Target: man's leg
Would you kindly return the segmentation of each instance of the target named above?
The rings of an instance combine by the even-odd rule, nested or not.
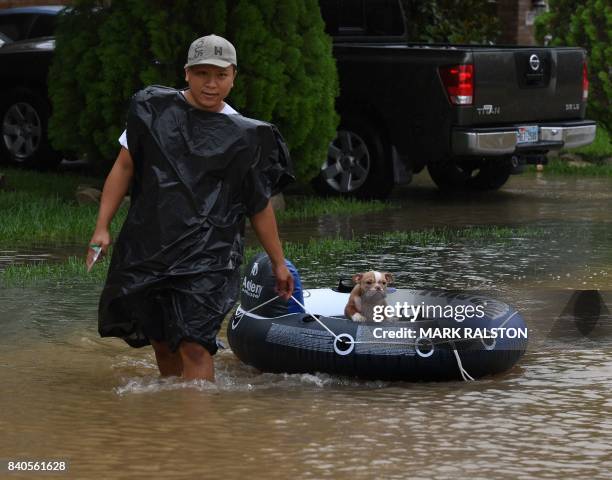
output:
[[[212,355],[202,346],[199,343],[183,341],[179,347],[179,352],[182,359],[183,369],[183,378],[187,380],[202,379],[214,382],[214,361]]]
[[[169,347],[167,342],[157,341],[150,339],[150,341],[154,349],[157,362],[160,373],[163,376],[181,376],[183,372],[183,365],[181,355],[179,352],[172,352]]]

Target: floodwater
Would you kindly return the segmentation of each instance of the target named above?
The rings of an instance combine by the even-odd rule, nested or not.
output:
[[[70,468],[61,478],[95,479],[224,478],[403,479],[417,477],[448,478],[610,478],[612,470],[612,330],[610,312],[612,308],[612,179],[522,176],[513,178],[500,193],[461,197],[442,197],[426,179],[417,178],[415,185],[394,194],[401,207],[382,214],[348,218],[330,217],[283,226],[283,237],[290,240],[333,235],[349,236],[371,231],[417,229],[439,226],[495,225],[543,228],[544,234],[488,242],[468,240],[429,246],[381,245],[379,253],[332,257],[323,265],[303,265],[294,258],[307,288],[330,286],[340,277],[374,266],[396,273],[398,287],[434,287],[483,290],[521,310],[529,328],[529,349],[518,365],[506,374],[467,383],[397,383],[355,380],[322,374],[294,375],[263,374],[240,363],[228,348],[216,355],[216,384],[159,378],[151,349],[131,349],[120,340],[97,338],[96,308],[101,286],[82,282],[0,290],[0,386],[0,460],[63,460]],[[598,290],[601,315],[587,334],[562,312],[576,290]],[[3,474],[8,478],[39,478],[36,474]],[[46,255],[43,250],[13,252],[17,255]]]
[[[88,248],[82,245],[68,244],[58,244],[56,245],[31,245],[27,247],[18,247],[8,248],[0,245],[0,269],[10,265],[21,265],[42,263],[55,262],[59,262],[71,256],[80,256]]]

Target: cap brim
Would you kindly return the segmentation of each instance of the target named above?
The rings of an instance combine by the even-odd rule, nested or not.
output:
[[[185,64],[185,68],[187,68],[198,65],[214,65],[222,68],[226,68],[233,64],[231,63],[223,60],[215,59],[207,59],[205,60],[201,60],[196,62],[190,63]]]

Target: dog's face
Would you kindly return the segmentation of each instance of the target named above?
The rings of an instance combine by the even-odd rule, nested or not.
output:
[[[381,305],[386,307],[386,293],[388,284],[392,282],[393,278],[391,274],[387,272],[370,271],[368,272],[356,274],[352,278],[355,285],[349,297],[349,300],[345,308],[345,315],[355,321],[371,321],[373,318],[373,311],[375,307]]]
[[[357,274],[353,276],[354,283],[360,285],[362,295],[367,294],[368,296],[374,294],[385,294],[388,285],[392,282],[393,278],[391,274],[387,272],[369,271],[368,272]]]

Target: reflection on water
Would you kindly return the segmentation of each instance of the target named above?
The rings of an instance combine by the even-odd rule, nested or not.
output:
[[[612,204],[612,178],[602,178],[513,176],[504,189],[494,192],[444,194],[433,187],[430,180],[423,174],[419,174],[409,186],[397,189],[392,196],[393,201],[399,203],[400,208],[391,209],[387,212],[349,217],[330,216],[296,223],[282,229],[288,240],[296,240],[309,237],[340,235],[344,237],[379,231],[418,229],[433,227],[484,225],[528,225],[535,226],[576,222],[585,224],[602,223],[610,225],[612,218],[609,211]]]
[[[42,245],[10,248],[4,247],[0,247],[0,269],[9,265],[17,265],[32,264],[42,262],[53,262],[62,261],[71,256],[78,256],[83,255],[84,249],[83,245],[64,244],[50,246],[48,245]]]
[[[519,365],[506,374],[472,383],[397,383],[356,380],[320,374],[294,375],[261,374],[238,361],[228,349],[216,355],[216,384],[159,378],[151,348],[131,349],[118,339],[100,339],[97,334],[96,309],[100,286],[83,283],[0,290],[0,386],[1,459],[69,459],[69,478],[263,478],[403,479],[418,476],[445,478],[606,478],[612,470],[612,359],[610,271],[612,224],[600,202],[609,200],[611,181],[601,181],[590,189],[577,180],[558,180],[553,186],[518,178],[497,196],[452,200],[439,198],[432,188],[418,185],[402,199],[406,208],[388,217],[351,218],[338,223],[338,234],[364,231],[370,221],[388,229],[491,223],[544,227],[549,236],[489,242],[464,242],[426,247],[381,245],[381,254],[335,258],[325,269],[296,261],[307,287],[328,286],[340,277],[379,264],[397,274],[398,286],[440,287],[482,289],[520,309],[529,327],[529,348]],[[602,289],[597,324],[586,335],[568,306],[576,289]],[[295,223],[286,231],[288,236],[317,231],[318,222]],[[220,337],[227,343],[223,326]]]

